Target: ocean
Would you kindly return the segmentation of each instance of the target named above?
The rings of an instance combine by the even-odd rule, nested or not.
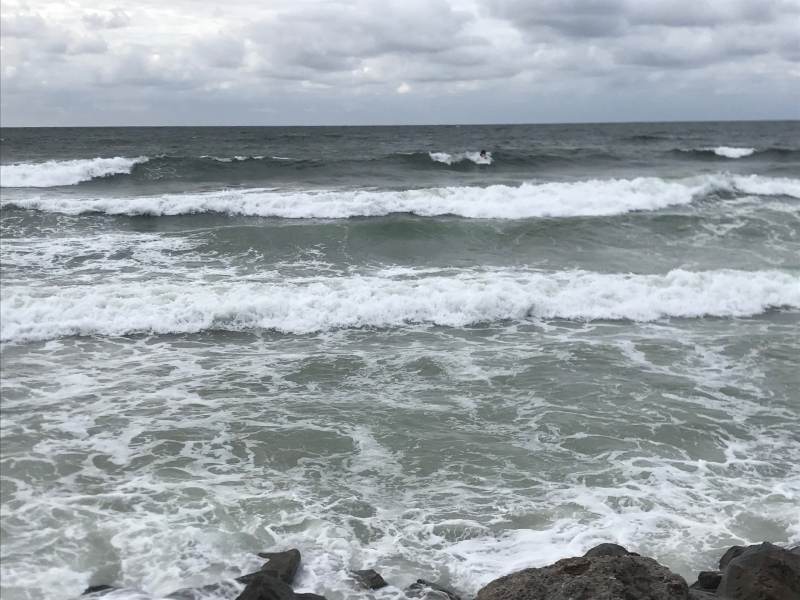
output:
[[[800,122],[400,127],[302,127],[3,129],[0,135],[2,411],[2,597],[6,600],[71,598],[90,584],[122,584],[155,599],[179,588],[236,576],[262,564],[254,552],[297,547],[304,556],[297,587],[337,599],[362,597],[346,571],[374,567],[393,585],[378,594],[387,599],[420,576],[469,595],[499,575],[581,553],[598,542],[613,541],[656,559],[686,577],[713,566],[724,549],[736,543],[800,543]]]

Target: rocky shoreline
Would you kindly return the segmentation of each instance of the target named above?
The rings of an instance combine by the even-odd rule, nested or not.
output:
[[[731,547],[721,557],[718,570],[700,572],[695,582],[690,585],[681,577],[651,558],[630,552],[618,544],[605,543],[592,548],[582,556],[562,559],[549,566],[525,569],[496,579],[480,589],[473,600],[800,600],[800,546],[789,549],[765,542],[757,545]],[[212,584],[198,588],[183,588],[164,596],[171,600],[203,600],[207,598],[222,598],[234,600],[325,600],[324,596],[293,591],[292,584],[301,562],[301,554],[296,548],[280,552],[258,553],[266,561],[260,570],[229,581]],[[467,600],[455,591],[421,578],[404,590],[397,590],[398,595],[420,600]],[[379,590],[390,586],[376,570],[367,569],[350,572],[355,590]],[[105,597],[109,600],[123,589],[109,585],[87,587],[82,597],[86,599]]]

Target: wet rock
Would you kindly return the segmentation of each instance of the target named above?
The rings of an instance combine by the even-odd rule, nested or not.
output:
[[[296,593],[294,597],[297,600],[325,600],[327,599],[323,596],[312,593]]]
[[[419,578],[417,581],[409,586],[406,591],[407,596],[424,600],[462,600],[455,592],[437,584]]]
[[[718,596],[731,600],[797,600],[800,596],[800,555],[770,543],[766,542],[759,545],[748,546],[727,562],[717,592]]]
[[[254,577],[250,578],[244,590],[236,598],[236,600],[295,600],[296,596],[291,587],[281,579],[267,572],[258,572]]]
[[[388,585],[379,573],[372,569],[368,569],[366,570],[355,570],[351,572],[355,578],[361,585],[367,589],[375,590],[380,589]]]
[[[628,554],[620,556],[594,556],[563,559],[547,567],[526,569],[500,578],[490,583],[479,591],[476,600],[570,600],[588,598],[598,600],[689,600],[689,589],[684,579],[650,558]]]
[[[718,599],[717,595],[712,592],[690,588],[689,593],[689,600],[714,600]]]
[[[592,548],[583,555],[588,558],[603,556],[623,556],[631,554],[629,551],[620,545],[612,543],[602,543]]]
[[[102,584],[100,585],[95,585],[87,587],[82,593],[82,595],[91,595],[100,596],[108,593],[119,588],[109,585]]]
[[[721,580],[722,574],[720,571],[701,571],[698,575],[698,580],[689,587],[693,589],[701,591],[715,592],[718,587]]]
[[[719,562],[719,570],[724,571],[728,563],[734,558],[740,555],[745,549],[743,546],[732,546],[724,553]]]
[[[292,583],[301,562],[301,553],[296,549],[290,549],[282,552],[264,552],[258,553],[259,557],[264,558],[268,561],[261,569],[262,572],[272,573],[276,577],[288,584]]]

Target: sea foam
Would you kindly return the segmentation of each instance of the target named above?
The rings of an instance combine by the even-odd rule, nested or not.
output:
[[[718,156],[735,159],[752,155],[755,151],[755,148],[718,146],[720,147],[708,148],[703,148],[704,151],[710,151]]]
[[[490,165],[493,161],[491,153],[489,152],[482,156],[479,152],[468,151],[459,153],[435,152],[429,152],[428,154],[433,161],[451,165],[467,160],[480,165]]]
[[[150,158],[143,156],[133,158],[120,157],[65,160],[52,160],[40,163],[20,163],[0,166],[0,187],[52,187],[73,185],[96,178],[117,174],[129,173],[136,164],[147,162]]]
[[[390,191],[284,191],[262,188],[119,198],[38,197],[3,199],[2,205],[68,214],[103,213],[113,215],[181,215],[205,213],[297,219],[308,218],[329,219],[409,213],[424,216],[454,215],[468,218],[513,219],[552,217],[609,216],[635,211],[650,211],[678,205],[686,205],[714,191],[740,192],[747,194],[784,195],[800,198],[800,179],[719,174],[677,181],[648,177],[629,179],[590,180],[573,182],[527,183],[518,186],[496,185],[485,187],[448,187]]]
[[[218,282],[122,281],[71,287],[45,287],[6,286],[2,297],[0,336],[3,342],[41,340],[72,335],[123,335],[137,333],[184,333],[208,330],[243,330],[262,329],[299,334],[346,328],[378,327],[389,328],[420,324],[456,327],[507,320],[550,319],[651,321],[666,317],[741,317],[759,314],[773,307],[800,308],[800,277],[779,271],[752,272],[729,270],[698,272],[674,270],[662,275],[609,274],[580,271],[544,272],[525,270],[461,270],[439,272],[428,270],[419,273],[386,271],[366,275],[287,279],[265,282],[241,280]]]

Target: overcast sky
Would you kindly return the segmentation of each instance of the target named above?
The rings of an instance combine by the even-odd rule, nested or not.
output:
[[[84,0],[2,0],[2,125],[221,125],[471,123],[800,118],[800,0],[224,0],[141,0],[125,3]]]

